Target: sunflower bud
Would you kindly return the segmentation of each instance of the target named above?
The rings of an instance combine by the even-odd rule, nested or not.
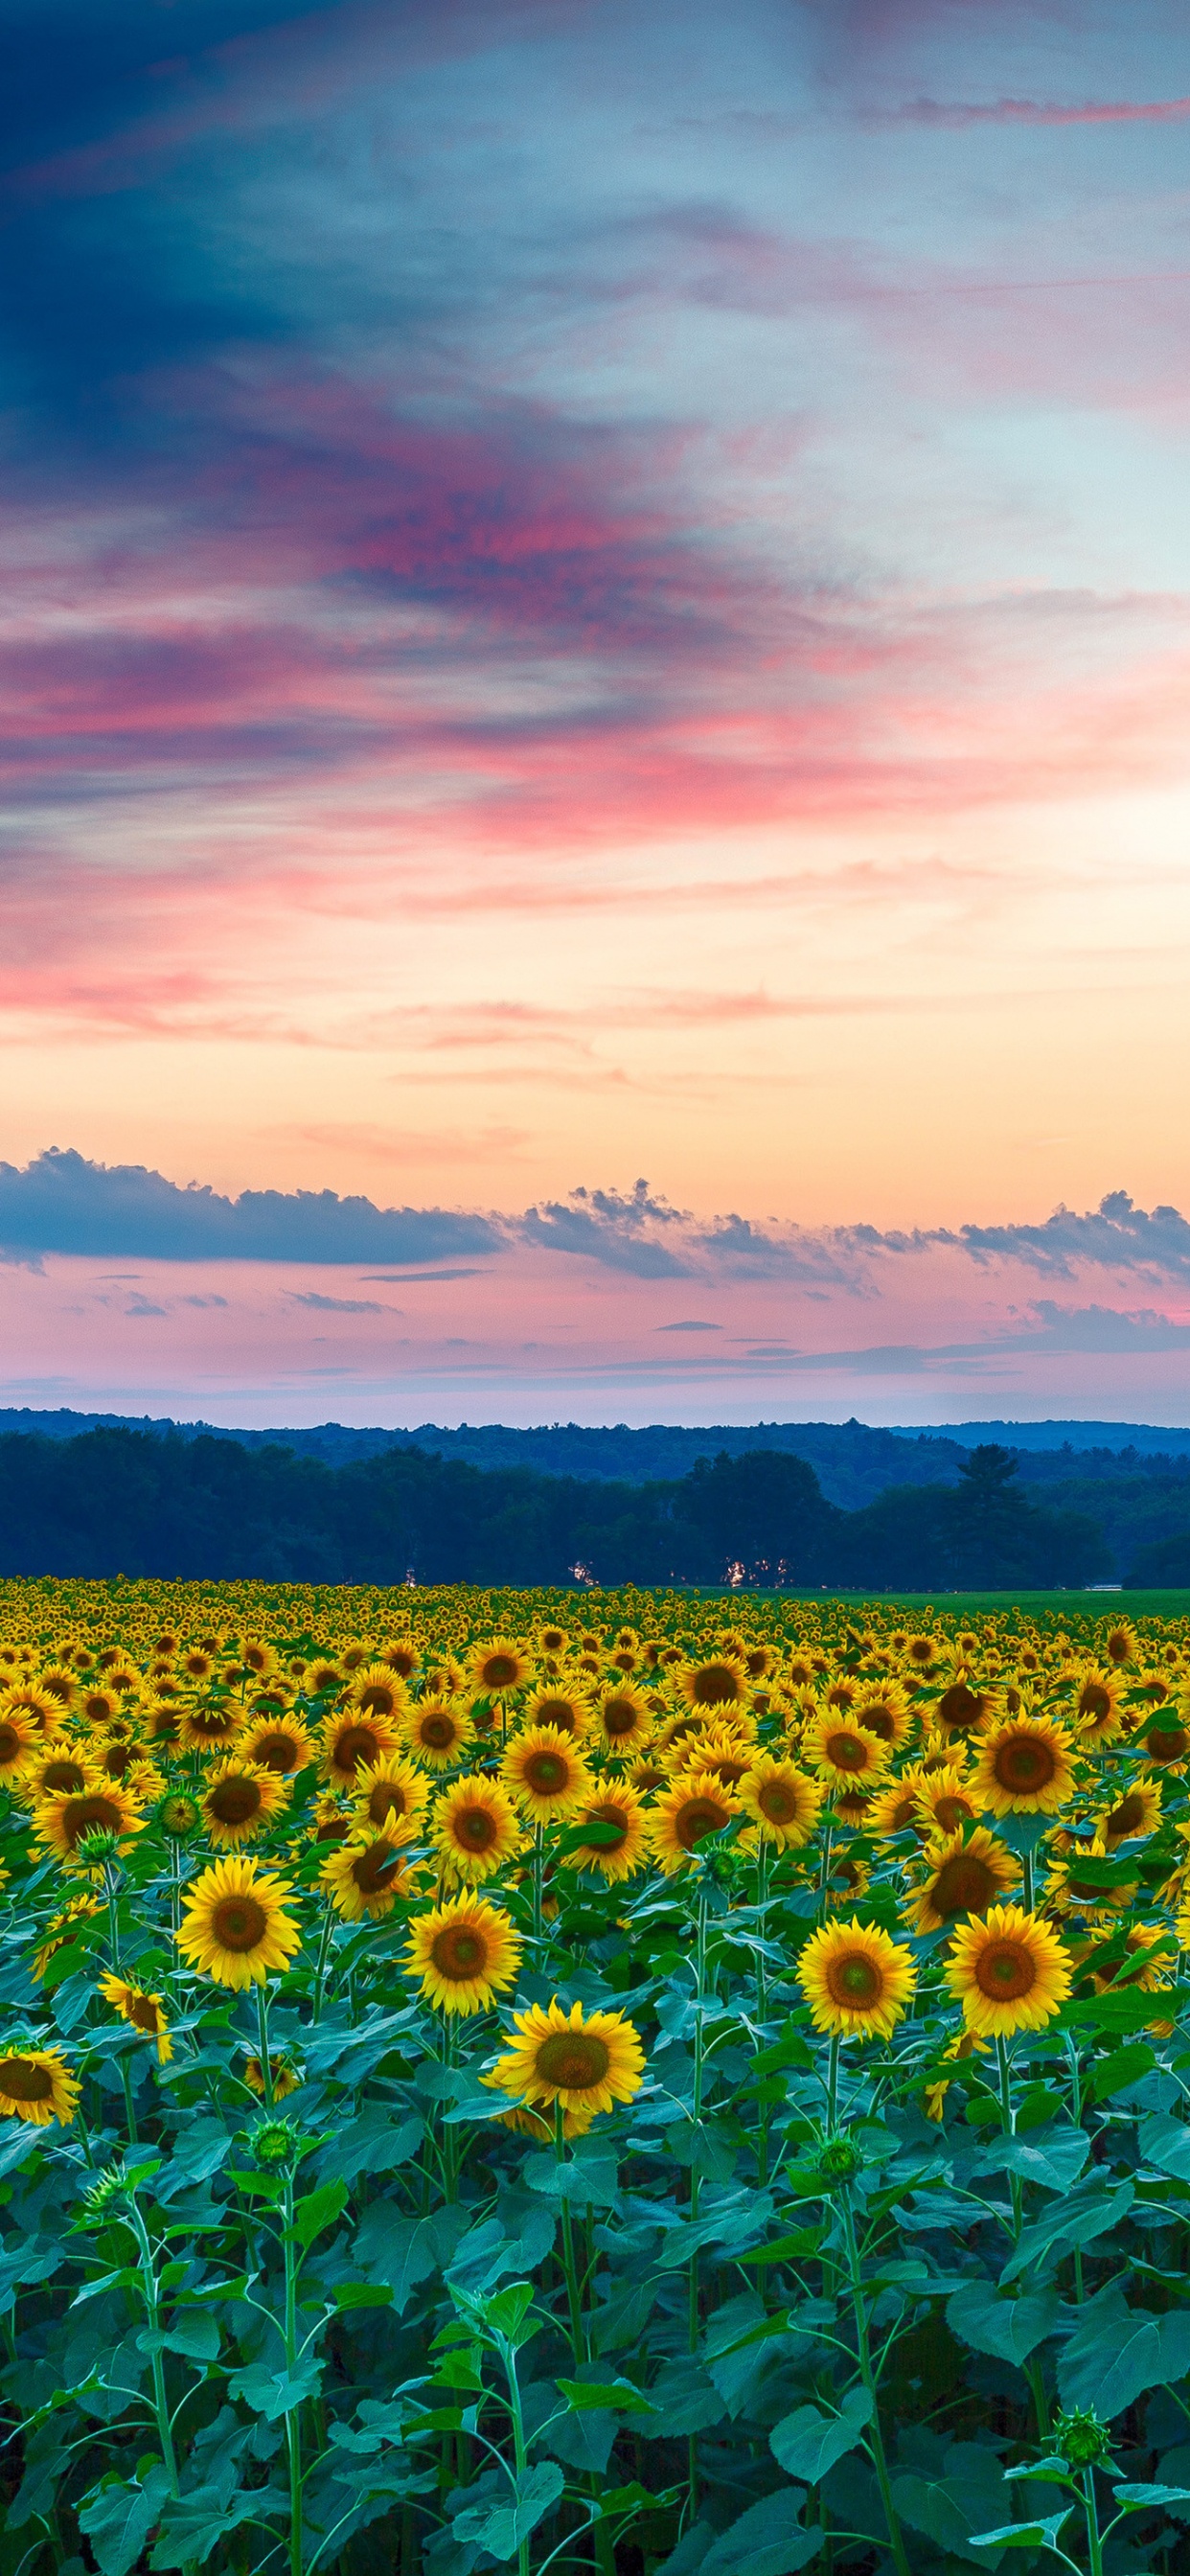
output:
[[[1055,2441],[1058,2450],[1072,2468],[1083,2468],[1094,2465],[1109,2454],[1111,2446],[1110,2432],[1092,2411],[1075,2410],[1060,2417],[1055,2430]]]
[[[201,1810],[196,1799],[185,1793],[173,1793],[163,1800],[158,1811],[158,1820],[165,1833],[173,1839],[181,1840],[193,1833],[201,1820]]]
[[[265,2120],[252,2132],[251,2145],[257,2163],[267,2169],[276,2169],[295,2162],[301,2143],[301,2133],[293,2122],[286,2120]]]
[[[103,2170],[82,2195],[82,2224],[100,2226],[108,2219],[127,2197],[130,2188],[129,2179],[122,2162],[116,2161]]]
[[[80,1837],[76,1847],[77,1856],[88,1869],[100,1870],[119,1858],[119,1838],[109,1827],[99,1827]]]
[[[831,2192],[844,2187],[853,2181],[861,2169],[863,2158],[857,2149],[845,2138],[835,2137],[825,2143],[816,2161],[815,2171],[821,2190]]]

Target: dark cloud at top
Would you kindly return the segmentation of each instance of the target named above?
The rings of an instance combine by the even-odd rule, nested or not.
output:
[[[143,1166],[100,1166],[72,1150],[49,1150],[23,1170],[0,1163],[0,1246],[8,1260],[37,1260],[46,1254],[166,1260],[243,1260],[345,1265],[377,1261],[415,1265],[456,1253],[480,1253],[497,1249],[502,1237],[486,1218],[434,1209],[382,1209],[364,1197],[341,1198],[332,1192],[247,1191],[234,1200],[195,1184],[185,1189]]]
[[[976,1261],[998,1256],[1020,1261],[1037,1270],[1069,1277],[1081,1263],[1142,1274],[1155,1278],[1190,1278],[1190,1222],[1173,1206],[1159,1205],[1149,1213],[1137,1207],[1127,1193],[1118,1190],[1103,1197],[1097,1210],[1080,1215],[1062,1206],[1040,1225],[1014,1224],[998,1227],[963,1226],[957,1239]]]
[[[639,1180],[631,1194],[575,1189],[566,1202],[548,1202],[527,1212],[521,1228],[526,1243],[557,1251],[594,1258],[603,1266],[648,1279],[688,1277],[695,1274],[698,1264],[660,1239],[660,1230],[683,1229],[688,1221],[665,1201],[650,1194],[646,1180]]]

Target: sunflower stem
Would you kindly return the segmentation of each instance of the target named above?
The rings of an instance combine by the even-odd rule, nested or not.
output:
[[[831,1854],[831,1828],[829,1822],[824,1828],[819,1882],[817,1920],[820,1926],[825,1920],[828,1898],[827,1892],[830,1874]]]
[[[284,2326],[286,2371],[292,2381],[299,2362],[297,2311],[297,2253],[294,2218],[294,2172],[291,2164],[285,2170],[283,2213],[283,2241],[285,2280]],[[286,2430],[289,2476],[289,2555],[291,2576],[303,2576],[304,2556],[301,2403],[286,2413]],[[262,2018],[262,2045],[267,2045],[267,2035]]]
[[[845,2187],[842,2197],[842,2216],[857,2341],[857,2355],[861,2381],[870,2398],[872,2411],[867,2436],[879,2488],[897,2576],[912,2576],[893,2496],[880,2421],[877,2382],[872,2368],[866,2302],[849,2192]]]
[[[698,2161],[701,2127],[704,2072],[704,2008],[707,1974],[707,1888],[705,1875],[700,1875],[697,1920],[694,2061],[691,2117],[692,2155],[689,2212],[691,2225],[698,2223],[701,2177]],[[690,2256],[688,2295],[688,2348],[692,2355],[697,2349],[699,2333],[699,2273],[697,2244]],[[688,2444],[688,2510],[691,2521],[697,2516],[699,2493],[697,2437],[691,2433]]]
[[[1020,1855],[1022,1863],[1023,1895],[1025,1910],[1031,1913],[1034,1909],[1034,1877],[1033,1854],[1031,1850],[1026,1850]]]
[[[164,2366],[160,2341],[160,2314],[159,2291],[150,2239],[133,2187],[126,2196],[129,2221],[137,2240],[142,2294],[149,2328],[154,2412],[159,2440],[173,2499],[178,2500],[179,2486],[172,2426],[165,2384]]]
[[[1103,2556],[1094,2479],[1095,2474],[1093,2465],[1089,2464],[1083,2470],[1083,2495],[1087,2533],[1090,2576],[1103,2576]]]
[[[335,1923],[334,1910],[328,1900],[316,1964],[312,2010],[312,2022],[316,2024],[320,2018],[324,1997],[324,1985],[327,1962]]]
[[[540,1822],[535,1825],[532,1867],[533,1932],[535,1942],[540,1943],[543,1936],[544,1829]]]
[[[139,2143],[137,2123],[129,2057],[126,2053],[121,2060],[121,2074],[127,2120],[129,2143],[134,2146]]]
[[[271,2112],[274,2106],[273,2085],[268,2036],[268,2006],[266,1985],[262,1982],[257,1987],[258,2041],[259,2045],[262,2089],[266,2112]]]
[[[563,2259],[568,2298],[572,2352],[576,2368],[587,2355],[581,2296],[574,2251],[572,2214],[568,2195],[563,2190],[560,2194],[562,2217]],[[559,2098],[554,2105],[554,2137],[556,2165],[560,2168],[564,2166],[566,2159],[563,2103]]]

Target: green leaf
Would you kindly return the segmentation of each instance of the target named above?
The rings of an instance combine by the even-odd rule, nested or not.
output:
[[[221,2545],[228,2530],[258,2519],[262,2523],[288,2510],[288,2496],[276,2488],[245,2490],[228,2497],[223,2486],[203,2485],[176,2503],[167,2504],[161,2516],[161,2530],[149,2562],[153,2571],[168,2571],[205,2563]]]
[[[456,2541],[473,2544],[500,2561],[509,2561],[565,2491],[564,2471],[554,2462],[542,2462],[525,2472],[515,2480],[514,2500],[508,2505],[471,2507],[455,2516],[451,2526]]]
[[[217,2360],[220,2348],[220,2335],[217,2318],[206,2309],[200,2308],[193,2311],[182,2310],[176,2314],[164,2339],[166,2349],[190,2359],[206,2364]]]
[[[1063,2406],[1092,2411],[1107,2424],[1147,2389],[1163,2382],[1168,2374],[1158,2319],[1128,2311],[1118,2286],[1114,2283],[1085,2305],[1079,2326],[1058,2357],[1058,2384]]]
[[[619,2378],[609,2383],[560,2379],[555,2383],[571,2409],[582,2412],[604,2409],[635,2413],[653,2413],[657,2411],[649,2398],[630,2381]]]
[[[1109,2185],[1105,2174],[1099,2172],[1064,2203],[1048,2210],[1040,2220],[1023,2232],[1018,2246],[1003,2268],[1001,2280],[1003,2286],[1037,2267],[1048,2255],[1058,2255],[1084,2245],[1114,2228],[1127,2213],[1135,2196],[1132,2184]]]
[[[847,2393],[837,2414],[829,2415],[810,2403],[797,2408],[779,2422],[769,2435],[770,2447],[780,2466],[792,2477],[804,2480],[807,2485],[817,2486],[834,2463],[858,2447],[873,2410],[870,2394],[858,2386]]]
[[[1058,2550],[1058,2534],[1069,2515],[1068,2511],[1041,2521],[1009,2525],[987,2532],[970,2535],[970,2546],[974,2548],[1003,2547],[1017,2548],[1043,2546]]]
[[[822,2551],[822,2528],[806,2529],[796,2517],[802,2496],[786,2488],[769,2495],[747,2509],[727,2530],[715,2539],[700,2562],[699,2576],[792,2576]]]
[[[112,2475],[91,2492],[79,2511],[79,2525],[88,2537],[102,2576],[129,2576],[140,2556],[170,2494],[170,2480],[163,2462],[149,2466],[143,2482],[132,2484]]]
[[[477,2300],[473,2303],[489,2331],[504,2338],[515,2348],[528,2341],[533,2334],[540,2330],[538,2321],[525,2327],[535,2294],[532,2283],[512,2283],[484,2301]]]
[[[321,2366],[311,2358],[299,2362],[294,2373],[270,2370],[267,2365],[255,2363],[236,2373],[229,2382],[230,2393],[243,2399],[253,2411],[271,2421],[276,2421],[293,2412],[308,2397],[316,2393],[321,2379]]]
[[[824,2231],[821,2227],[813,2226],[791,2232],[762,2247],[743,2254],[738,2259],[743,2265],[759,2269],[782,2263],[813,2258],[821,2244]]]
[[[1190,2502],[1190,2489],[1159,2485],[1127,2484],[1119,2483],[1114,2488],[1114,2501],[1129,2511],[1164,2508],[1173,2504]]]
[[[387,2284],[373,2284],[357,2282],[346,2282],[337,2285],[334,2294],[336,2305],[340,2310],[352,2310],[373,2307],[391,2306],[393,2302],[393,2292]]]
[[[1124,2090],[1157,2065],[1156,2053],[1148,2043],[1134,2042],[1112,2052],[1095,2067],[1091,2075],[1090,2088],[1091,2099],[1097,2103],[1107,2100]]]
[[[1069,2127],[1048,2132],[1043,2140],[1027,2137],[1000,2137],[983,2148],[978,2158],[977,2172],[1008,2170],[1053,2192],[1068,2193],[1084,2170],[1090,2150],[1090,2141],[1084,2130]]]
[[[347,2183],[340,2177],[323,2184],[296,2204],[294,2215],[294,2232],[302,2246],[308,2249],[320,2233],[330,2226],[346,2206],[349,2194]]]
[[[1190,2124],[1164,2111],[1149,2116],[1141,2122],[1138,2134],[1138,2143],[1142,2159],[1176,2179],[1190,2183]]]
[[[1025,2293],[1016,2299],[1003,2296],[993,2283],[973,2279],[949,2299],[945,2312],[946,2323],[957,2338],[975,2350],[999,2359],[1019,2364],[1052,2332],[1060,2316],[1057,2292],[1049,2287]]]

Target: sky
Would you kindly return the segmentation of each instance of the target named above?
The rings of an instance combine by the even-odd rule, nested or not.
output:
[[[237,1422],[1045,1418],[1190,1420],[1190,1180],[1186,1127],[1190,792],[1190,18],[1167,0],[495,0],[0,0],[0,1405],[72,1405]]]

